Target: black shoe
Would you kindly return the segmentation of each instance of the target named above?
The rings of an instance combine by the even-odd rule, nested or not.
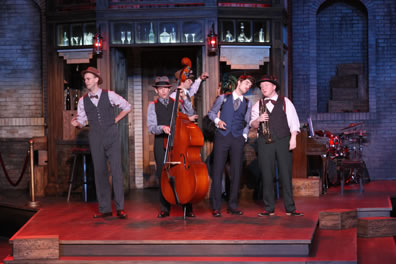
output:
[[[103,218],[107,217],[112,216],[112,212],[109,212],[105,213],[100,213],[93,215],[93,218]]]
[[[300,212],[296,210],[292,212],[286,212],[286,215],[291,216],[304,216],[304,213],[302,212]]]
[[[270,211],[264,210],[263,212],[259,213],[258,212],[258,216],[262,217],[265,216],[274,216],[275,215],[274,211]]]
[[[187,211],[185,216],[188,217],[196,217],[194,213],[191,211]]]
[[[165,211],[160,211],[160,212],[157,216],[157,218],[164,218],[169,216],[169,212]]]
[[[227,211],[228,214],[237,215],[243,215],[243,212],[237,209],[232,209],[228,208]]]
[[[119,217],[121,219],[126,219],[127,217],[127,213],[123,210],[117,210],[117,217]]]
[[[213,216],[216,217],[221,217],[221,212],[218,210],[213,210],[212,213]]]

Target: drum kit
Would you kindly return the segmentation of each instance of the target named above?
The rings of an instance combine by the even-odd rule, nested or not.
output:
[[[327,138],[326,143],[327,151],[326,156],[329,160],[329,162],[334,161],[332,162],[336,164],[337,172],[339,172],[344,160],[350,160],[360,162],[364,165],[364,161],[362,159],[363,145],[368,142],[368,135],[366,131],[362,129],[363,123],[352,123],[347,126],[341,129],[341,133],[335,134],[329,131],[325,130],[321,130],[315,131],[315,135],[321,137]],[[358,183],[360,175],[356,171],[350,171],[345,179],[345,183]],[[339,180],[339,177],[331,177],[330,173],[328,173],[329,181],[334,184]]]
[[[321,130],[315,131],[315,135],[328,138],[326,146],[327,148],[327,155],[331,160],[338,159],[344,159],[359,160],[362,158],[363,144],[368,142],[367,139],[367,134],[365,130],[358,130],[356,129],[364,123],[352,123],[349,125],[341,129],[342,132],[338,134],[338,135],[326,130]]]

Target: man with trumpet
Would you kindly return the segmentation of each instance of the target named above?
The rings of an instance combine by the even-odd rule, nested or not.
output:
[[[275,173],[275,162],[277,162],[279,173],[279,179],[282,186],[282,191],[286,215],[301,216],[304,214],[296,210],[292,192],[292,150],[296,148],[296,137],[300,130],[300,125],[297,113],[293,104],[288,98],[278,95],[280,87],[276,79],[272,76],[263,76],[257,83],[260,88],[264,98],[260,100],[253,106],[250,125],[258,131],[258,159],[263,181],[263,191],[264,211],[258,214],[260,216],[271,216],[275,214],[275,203],[274,184],[273,180]]]

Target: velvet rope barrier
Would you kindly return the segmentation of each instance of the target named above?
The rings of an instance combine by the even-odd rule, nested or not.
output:
[[[4,160],[3,162],[2,156],[0,151],[0,162],[4,173],[9,183],[14,187],[18,185],[22,179],[26,169],[29,158],[29,151],[28,151],[26,156],[23,168],[21,173],[16,183],[13,182],[9,176],[5,167]]]

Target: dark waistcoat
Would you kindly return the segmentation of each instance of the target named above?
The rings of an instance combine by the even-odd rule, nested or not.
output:
[[[114,108],[111,104],[109,99],[108,92],[103,89],[97,107],[92,103],[89,96],[85,96],[83,100],[84,104],[84,108],[87,116],[90,127],[90,133],[93,131],[105,131],[114,126],[115,128],[115,117]]]
[[[233,105],[233,97],[234,96],[230,95],[225,97],[228,99],[223,103],[220,115],[220,119],[226,123],[227,125],[225,130],[217,129],[218,132],[225,136],[231,132],[234,137],[238,137],[243,135],[243,130],[246,125],[245,116],[247,108],[247,100],[245,99],[241,102],[239,107],[235,112]]]
[[[290,130],[287,121],[287,117],[285,112],[283,108],[284,107],[283,102],[284,99],[279,96],[272,111],[269,115],[269,123],[270,131],[271,135],[274,140],[285,138],[285,137],[290,136]]]

